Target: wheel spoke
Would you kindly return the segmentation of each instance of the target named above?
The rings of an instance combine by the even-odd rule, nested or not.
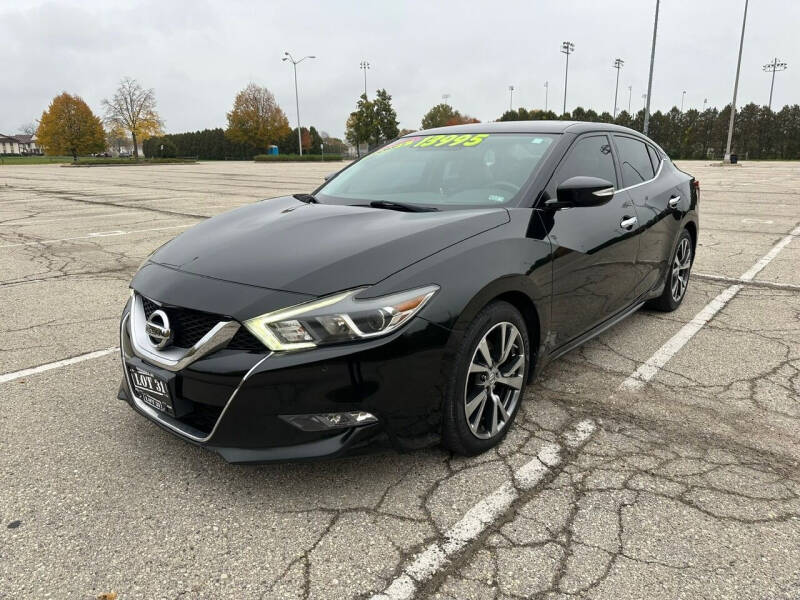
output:
[[[504,404],[503,401],[498,398],[497,405],[501,415],[504,422],[504,423],[508,421],[510,417],[509,413],[508,413]]]
[[[508,335],[508,337],[504,344],[504,349],[500,358],[499,363],[500,364],[504,363],[508,358],[516,342],[518,336],[518,332],[516,328],[512,328]]]
[[[493,393],[492,398],[492,405],[491,436],[495,436],[498,431],[498,406],[499,402],[496,396]]]
[[[486,401],[487,395],[487,390],[482,390],[474,399],[467,403],[466,408],[466,414],[468,419],[471,419],[472,416],[481,403]]]
[[[486,363],[486,365],[491,367],[493,365],[493,361],[485,336],[478,346],[478,348],[483,358]]]
[[[520,368],[524,367],[524,355],[518,355],[516,359],[512,366],[506,370],[501,370],[501,374],[505,377],[509,377],[518,372]]]
[[[497,363],[502,363],[504,357],[506,352],[506,337],[507,323],[500,323],[500,358]]]
[[[489,372],[489,368],[486,366],[474,362],[470,364],[469,372],[470,374],[475,373],[485,373]]]
[[[514,375],[512,376],[502,376],[497,378],[496,381],[498,383],[514,389],[515,390],[520,390],[522,387],[522,375]]]

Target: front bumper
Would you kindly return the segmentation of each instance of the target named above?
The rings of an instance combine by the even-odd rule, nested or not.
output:
[[[139,364],[151,370],[159,371],[145,353],[137,352],[131,338],[131,307],[130,302],[122,316],[120,333],[124,375],[119,397],[127,401],[135,410],[183,439],[217,452],[228,462],[262,462],[315,459],[362,452],[370,448],[384,446],[405,450],[433,444],[438,441],[447,358],[448,330],[418,317],[399,331],[384,338],[305,351],[281,353],[219,349],[174,372],[173,396],[188,412],[180,418],[173,418],[147,405],[133,393],[126,364]],[[328,413],[364,410],[376,416],[379,422],[350,428],[319,431],[303,431],[281,419],[280,415]]]

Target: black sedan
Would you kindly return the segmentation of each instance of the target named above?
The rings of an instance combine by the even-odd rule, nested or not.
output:
[[[677,309],[685,295],[697,240],[699,184],[675,166],[659,146],[635,131],[613,125],[554,121],[477,124],[429,130],[399,138],[335,174],[314,192],[258,202],[209,219],[156,250],[135,275],[120,328],[124,376],[119,395],[137,411],[178,436],[214,450],[233,463],[330,457],[381,445],[407,450],[439,442],[456,453],[472,455],[496,446],[511,426],[522,401],[524,387],[546,364],[645,306],[667,311]]]

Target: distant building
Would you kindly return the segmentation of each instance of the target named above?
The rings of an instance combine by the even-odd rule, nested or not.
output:
[[[27,134],[19,134],[11,136],[0,134],[0,154],[23,155],[39,155],[43,154],[43,149],[38,143],[35,135]]]

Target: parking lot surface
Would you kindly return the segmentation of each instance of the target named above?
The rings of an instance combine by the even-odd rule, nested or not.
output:
[[[689,291],[681,308],[670,315],[643,310],[553,364],[530,386],[513,429],[497,450],[466,460],[435,448],[407,454],[384,453],[329,462],[236,467],[161,430],[115,398],[121,372],[118,355],[118,320],[133,272],[153,249],[205,218],[266,197],[313,190],[334,167],[330,165],[229,163],[67,169],[56,165],[0,168],[0,598],[92,598],[115,591],[120,600],[139,598],[550,598],[800,598],[800,181],[800,163],[749,163],[726,169],[703,162],[678,163],[701,181],[701,231]]]

